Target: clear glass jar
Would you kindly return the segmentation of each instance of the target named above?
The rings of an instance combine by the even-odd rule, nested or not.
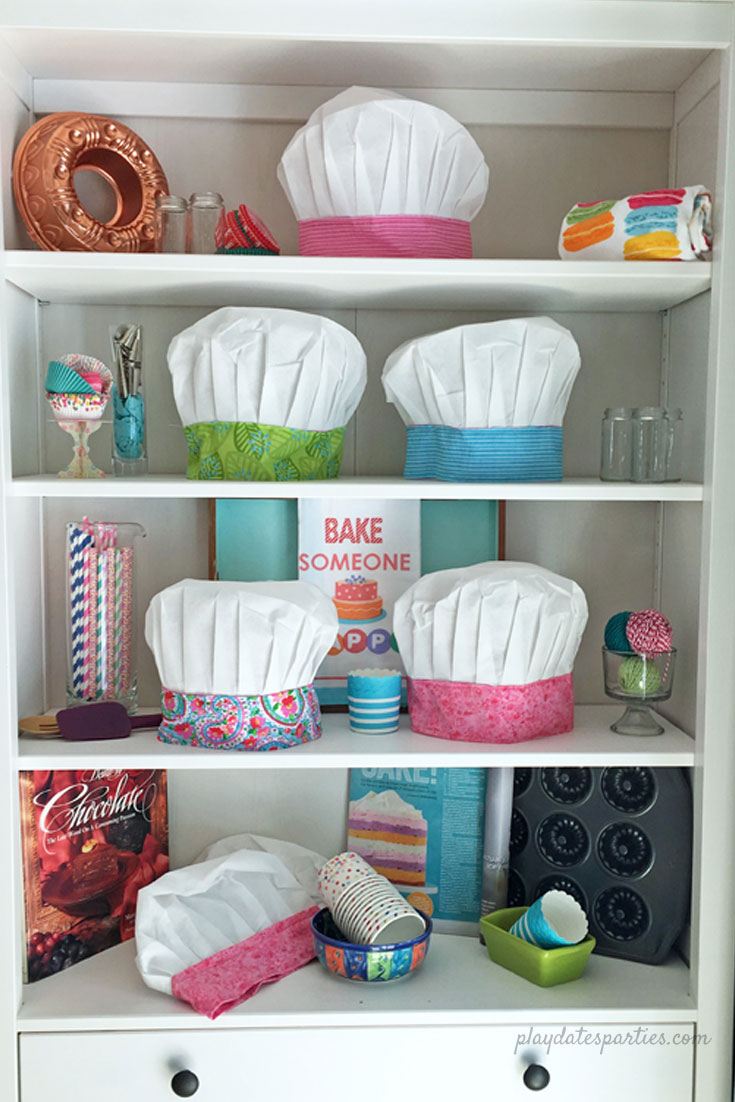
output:
[[[154,226],[155,232],[154,251],[158,253],[185,253],[187,245],[187,232],[188,210],[186,199],[175,195],[163,195],[155,198],[155,217]]]
[[[129,324],[110,329],[113,352],[113,369],[115,380],[112,389],[113,431],[112,471],[116,477],[133,477],[147,474],[148,466],[146,446],[146,425],[142,362],[142,327],[136,324]]]
[[[137,710],[137,691],[136,642],[138,631],[135,580],[136,541],[146,533],[138,523],[91,523],[85,519],[81,522],[69,522],[66,527],[67,680],[66,699],[68,706],[94,701],[113,700],[122,703],[131,714]]]
[[[668,442],[668,422],[665,416],[665,410],[661,407],[641,407],[633,409],[632,432],[632,481],[637,482],[663,482],[666,478],[666,461]]]
[[[625,481],[631,479],[632,429],[632,409],[627,407],[610,407],[605,410],[602,422],[600,479],[605,480]]]
[[[208,254],[214,254],[216,250],[215,232],[219,221],[224,215],[224,204],[222,196],[218,193],[210,192],[195,193],[190,196],[187,229],[187,249],[189,253]]]
[[[683,416],[681,408],[670,408],[665,411],[667,426],[665,467],[665,481],[670,482],[681,481],[681,457]]]

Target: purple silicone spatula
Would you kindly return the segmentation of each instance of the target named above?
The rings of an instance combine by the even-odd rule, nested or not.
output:
[[[115,701],[104,701],[82,705],[60,710],[55,716],[61,737],[70,741],[86,741],[123,738],[128,737],[133,729],[156,728],[161,722],[162,718],[161,714],[147,714],[130,716],[123,705]]]

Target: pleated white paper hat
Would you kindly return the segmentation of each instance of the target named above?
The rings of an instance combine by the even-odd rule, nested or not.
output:
[[[210,422],[253,422],[321,432],[345,426],[357,407],[366,383],[366,357],[359,340],[349,331],[330,319],[293,310],[234,307],[217,310],[175,336],[168,347],[168,360],[177,408],[184,426]]]
[[[472,256],[469,224],[484,202],[490,174],[481,151],[467,130],[445,111],[387,90],[353,86],[319,107],[289,142],[276,172],[299,223],[300,253],[315,255],[341,255]]]
[[[588,614],[586,597],[577,583],[533,564],[513,562],[488,562],[465,568],[441,571],[423,576],[401,596],[394,606],[394,631],[409,678],[500,686],[525,685],[571,673]]]
[[[220,694],[233,697],[262,696],[312,684],[319,665],[335,641],[339,621],[332,601],[312,584],[296,581],[244,583],[185,579],[154,595],[145,617],[145,637],[155,659],[163,688],[179,693]]]
[[[382,379],[387,399],[393,403],[406,425],[440,425],[462,428],[541,426],[561,426],[573,385],[582,361],[573,334],[548,317],[534,317],[465,325],[410,340],[395,349],[385,363]]]

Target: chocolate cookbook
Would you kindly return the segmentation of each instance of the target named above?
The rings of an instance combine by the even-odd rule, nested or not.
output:
[[[31,982],[52,975],[88,957],[134,936],[137,890],[169,870],[166,771],[156,770],[98,770],[21,771],[20,794],[26,936],[26,981]]]

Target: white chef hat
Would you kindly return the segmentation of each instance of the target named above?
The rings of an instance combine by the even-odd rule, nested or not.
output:
[[[288,746],[320,736],[319,709],[312,683],[318,667],[337,637],[338,621],[332,601],[316,587],[299,581],[245,583],[186,579],[154,595],[145,618],[145,637],[155,659],[162,685],[163,722],[159,734],[166,741],[225,748],[271,749],[275,746]]]
[[[515,741],[571,728],[573,698],[571,671],[587,618],[587,601],[577,583],[533,564],[510,562],[489,562],[465,568],[441,571],[423,576],[400,597],[394,607],[394,631],[409,678],[409,705],[414,729],[428,734],[482,741]],[[512,736],[493,738],[493,731]]]
[[[383,370],[383,384],[388,401],[393,403],[409,429],[406,477],[435,477],[456,480],[528,480],[561,478],[562,449],[561,426],[571,390],[581,363],[578,347],[571,333],[548,317],[537,317],[461,326],[405,342],[388,357]]]
[[[302,255],[461,257],[473,255],[469,225],[485,201],[489,172],[481,151],[467,130],[443,110],[386,90],[353,86],[320,106],[294,136],[284,152],[276,173],[299,222],[299,250]]]
[[[357,338],[345,328],[327,318],[290,310],[235,307],[216,310],[173,338],[167,353],[176,404],[190,446],[188,477],[251,478],[262,479],[332,477],[339,472],[344,428],[357,406],[366,385],[366,356]]]

